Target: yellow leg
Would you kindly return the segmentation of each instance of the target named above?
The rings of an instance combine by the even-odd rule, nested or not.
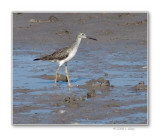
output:
[[[67,69],[67,65],[66,64],[65,69],[68,82],[68,85],[70,89],[71,87],[71,86],[69,78]]]
[[[58,67],[56,73],[56,77],[55,81],[54,88],[56,88],[56,85],[58,74],[60,67]]]

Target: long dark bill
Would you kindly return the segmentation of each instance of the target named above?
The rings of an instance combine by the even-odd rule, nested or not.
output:
[[[93,38],[87,36],[88,39],[96,40],[97,42],[97,39]]]

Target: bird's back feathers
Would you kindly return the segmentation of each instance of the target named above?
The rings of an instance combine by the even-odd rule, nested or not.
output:
[[[44,61],[45,60],[56,61],[60,61],[68,57],[71,50],[72,50],[72,46],[67,46],[69,47],[66,47],[62,49],[60,49],[50,55],[45,56],[41,58],[37,58],[33,60],[35,61],[42,60]]]

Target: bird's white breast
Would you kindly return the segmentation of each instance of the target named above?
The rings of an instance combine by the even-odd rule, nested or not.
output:
[[[78,48],[75,47],[69,54],[69,55],[66,59],[59,62],[60,67],[61,66],[65,63],[72,59],[75,55],[77,51]]]

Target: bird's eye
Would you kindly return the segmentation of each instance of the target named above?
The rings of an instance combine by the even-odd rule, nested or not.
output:
[[[82,35],[84,35],[83,33]]]

